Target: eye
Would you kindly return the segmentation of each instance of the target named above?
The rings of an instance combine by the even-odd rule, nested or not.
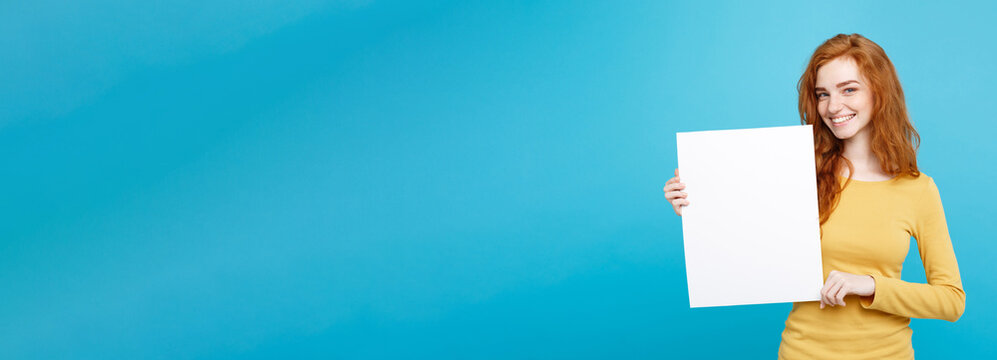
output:
[[[829,94],[824,92],[821,92],[816,94],[817,99],[821,99],[821,98],[829,96]]]
[[[845,91],[843,92],[848,93],[853,93],[857,91],[859,89],[853,88],[847,88],[843,90]]]

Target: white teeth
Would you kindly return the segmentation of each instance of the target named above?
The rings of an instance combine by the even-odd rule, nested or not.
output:
[[[834,118],[831,119],[833,123],[841,123],[847,121],[851,119],[856,115],[854,114],[846,116],[842,117]]]

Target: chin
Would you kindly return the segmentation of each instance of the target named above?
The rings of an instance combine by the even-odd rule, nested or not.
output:
[[[851,131],[844,131],[836,132],[832,130],[832,132],[837,139],[841,140],[845,140],[849,139],[855,135],[855,132]]]
[[[851,134],[834,134],[834,137],[838,138],[838,140],[847,140],[852,138],[852,137],[856,135],[853,133]]]

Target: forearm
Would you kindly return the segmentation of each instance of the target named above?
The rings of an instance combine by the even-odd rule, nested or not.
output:
[[[912,283],[879,275],[871,275],[875,281],[875,290],[873,295],[861,298],[861,303],[864,308],[877,310],[912,318],[928,318],[941,319],[954,322],[961,317],[965,308],[965,293],[960,284],[944,283],[932,284]]]

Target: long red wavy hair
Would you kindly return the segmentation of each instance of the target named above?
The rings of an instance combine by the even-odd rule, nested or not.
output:
[[[908,175],[916,177],[920,175],[916,162],[916,152],[921,138],[910,122],[901,85],[893,65],[882,48],[875,43],[858,34],[839,34],[827,40],[816,49],[797,85],[799,96],[799,112],[802,124],[813,124],[820,223],[825,223],[836,206],[838,197],[843,188],[838,176],[843,165],[849,168],[849,176],[844,186],[850,182],[854,168],[850,161],[843,156],[844,145],[823,122],[818,112],[818,100],[815,93],[817,70],[823,65],[838,57],[847,56],[856,62],[860,72],[866,79],[873,96],[873,112],[868,125],[871,129],[871,149],[879,160],[883,172],[896,176]]]

